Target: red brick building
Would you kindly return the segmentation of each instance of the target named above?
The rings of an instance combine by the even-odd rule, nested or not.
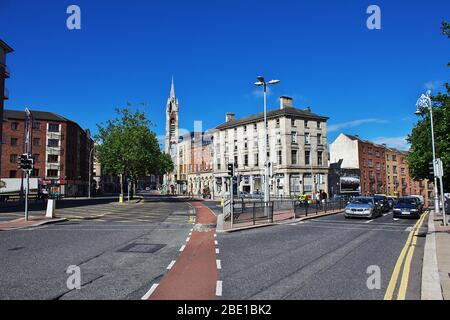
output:
[[[9,97],[9,93],[5,85],[5,79],[9,78],[10,74],[6,64],[6,55],[14,51],[13,49],[3,41],[0,38],[0,114],[3,114],[4,104],[4,100],[7,100]],[[2,124],[0,121],[0,143],[2,140]],[[0,151],[0,160],[1,158],[1,149]],[[1,167],[1,159],[0,161],[0,169]]]
[[[385,150],[384,146],[378,145],[368,141],[359,140],[358,149],[359,147],[359,154],[358,152],[361,174],[361,194],[366,195],[377,194],[384,194],[386,191],[386,173]]]
[[[87,195],[89,170],[89,152],[93,146],[89,130],[83,130],[78,124],[59,115],[50,112],[36,111],[31,111],[33,121],[31,137],[31,147],[36,166],[31,176],[40,180],[53,181],[57,180],[63,184],[61,192],[66,195]],[[17,159],[25,150],[25,111],[4,110],[2,157],[1,178],[20,178],[23,174],[17,167]]]

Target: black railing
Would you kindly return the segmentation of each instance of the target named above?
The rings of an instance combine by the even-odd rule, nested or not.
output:
[[[239,223],[252,222],[256,225],[256,221],[266,220],[269,222],[273,222],[273,211],[274,205],[273,201],[269,202],[257,201],[250,202],[239,199],[233,203],[233,214],[227,216],[226,220],[231,220],[231,216],[234,223]]]
[[[326,213],[330,211],[340,210],[344,209],[346,205],[346,201],[338,201],[316,202],[311,203],[305,202],[295,201],[294,205],[294,209],[295,217],[298,217],[312,215],[316,215],[320,213]]]

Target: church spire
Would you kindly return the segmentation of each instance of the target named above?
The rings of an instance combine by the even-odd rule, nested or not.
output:
[[[172,81],[171,85],[170,98],[175,98],[175,92],[174,83],[174,79],[172,75]]]

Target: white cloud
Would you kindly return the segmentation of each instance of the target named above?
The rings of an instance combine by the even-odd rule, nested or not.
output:
[[[370,119],[363,119],[355,120],[347,122],[329,125],[328,128],[328,132],[335,132],[343,129],[350,128],[358,126],[369,123],[376,123],[381,124],[389,122],[387,120],[372,118],[368,118]]]
[[[373,139],[373,142],[377,144],[385,144],[389,147],[396,148],[402,150],[409,150],[410,146],[407,141],[407,136],[402,136],[400,137],[380,137]]]
[[[443,85],[442,81],[435,80],[437,81],[429,81],[424,84],[426,85],[424,85],[427,90],[434,90],[442,86]]]

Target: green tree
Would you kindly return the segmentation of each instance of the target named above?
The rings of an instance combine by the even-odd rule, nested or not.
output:
[[[445,85],[446,91],[431,97],[433,106],[433,111],[435,138],[436,154],[443,162],[445,176],[443,180],[444,184],[444,189],[448,192],[450,188],[449,180],[450,172],[450,86],[447,82]],[[426,179],[432,180],[433,178],[429,171],[429,164],[432,160],[431,136],[430,121],[430,115],[427,110],[423,110],[423,117],[416,125],[408,137],[408,141],[411,145],[411,149],[408,158],[410,173],[415,180]],[[442,33],[450,38],[450,24],[446,22],[442,22]]]
[[[133,112],[129,103],[124,109],[116,109],[117,117],[112,120],[108,120],[105,124],[98,124],[98,133],[95,138],[99,142],[96,151],[96,155],[104,170],[108,174],[120,177],[121,192],[123,195],[123,178],[131,178],[134,191],[136,187],[137,178],[153,173],[157,173],[164,174],[169,167],[165,158],[161,153],[155,133],[150,129],[152,125],[144,113],[138,110]]]

